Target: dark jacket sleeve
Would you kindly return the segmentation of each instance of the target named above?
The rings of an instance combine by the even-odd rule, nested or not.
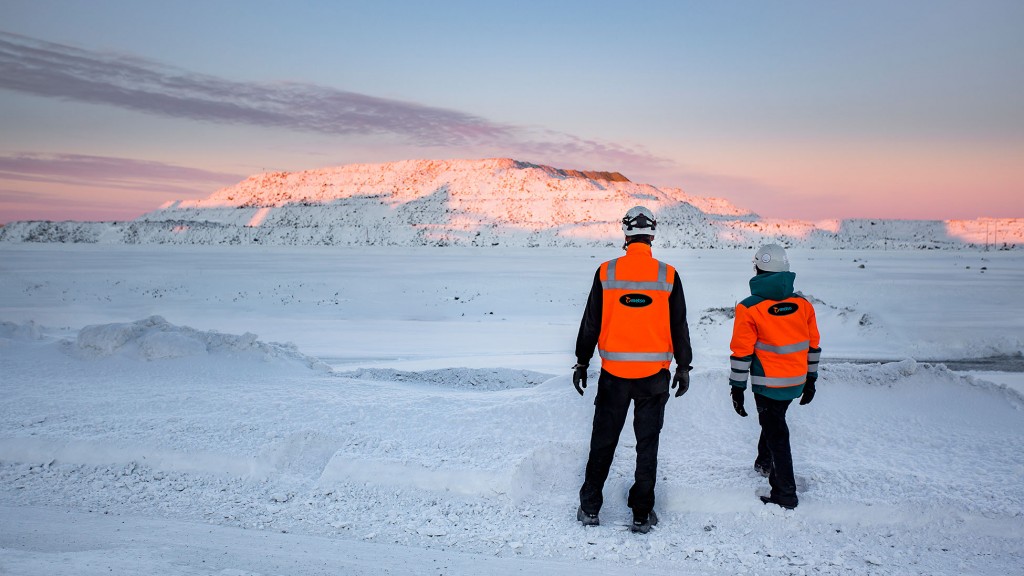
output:
[[[600,267],[595,274],[593,283],[580,326],[576,344],[576,353],[577,361],[581,364],[589,364],[598,342],[602,319],[603,295],[603,289],[600,279]]]
[[[669,297],[669,304],[671,335],[675,359],[678,367],[686,367],[687,370],[692,369],[691,363],[693,358],[688,326],[685,297],[680,277],[677,272],[674,281],[673,288]]]

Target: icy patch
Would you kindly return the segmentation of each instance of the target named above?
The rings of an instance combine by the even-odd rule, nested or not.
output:
[[[534,387],[550,379],[553,375],[526,370],[519,370],[502,368],[488,369],[453,368],[415,372],[410,372],[391,369],[374,369],[367,368],[337,374],[341,376],[364,380],[412,383],[430,385],[444,388],[486,391],[493,391]]]
[[[329,366],[315,358],[301,354],[293,344],[268,343],[258,340],[256,335],[251,333],[240,335],[223,334],[215,331],[200,331],[189,327],[173,325],[160,316],[152,316],[132,323],[117,323],[88,326],[82,329],[70,347],[75,355],[88,358],[107,357],[115,355],[149,361],[179,358],[190,358],[206,356],[236,356],[248,357],[268,362],[278,360],[297,361],[317,370],[330,371]]]

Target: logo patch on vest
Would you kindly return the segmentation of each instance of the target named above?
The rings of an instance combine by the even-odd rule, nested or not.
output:
[[[795,313],[800,307],[795,303],[787,302],[773,305],[768,308],[768,314],[775,316],[786,316]]]
[[[653,298],[649,296],[641,294],[627,294],[620,297],[619,302],[628,307],[638,308],[647,306],[653,303]]]

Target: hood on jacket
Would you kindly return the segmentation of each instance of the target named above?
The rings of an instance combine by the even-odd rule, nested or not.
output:
[[[795,273],[787,271],[785,272],[763,273],[750,279],[749,284],[752,295],[771,300],[783,300],[794,295]]]

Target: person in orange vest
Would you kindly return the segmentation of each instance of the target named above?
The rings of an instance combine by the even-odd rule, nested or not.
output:
[[[731,393],[734,410],[742,417],[747,416],[744,406],[744,393],[749,375],[755,399],[761,431],[754,468],[769,479],[771,495],[759,497],[766,504],[771,503],[792,510],[798,505],[786,413],[793,399],[801,397],[800,405],[809,404],[814,397],[820,351],[820,338],[813,304],[794,289],[795,273],[789,271],[789,261],[784,248],[776,244],[767,244],[758,249],[753,259],[756,275],[749,281],[751,296],[736,305],[731,347]]]
[[[586,526],[599,524],[599,512],[603,503],[603,489],[631,401],[634,408],[633,425],[636,441],[636,461],[635,480],[629,492],[627,503],[633,514],[632,532],[647,533],[658,521],[654,508],[659,438],[671,384],[677,397],[688,391],[692,357],[683,287],[674,267],[653,258],[651,244],[655,236],[657,223],[652,211],[637,205],[628,211],[622,222],[626,255],[601,264],[595,275],[578,334],[573,380],[576,389],[582,396],[587,385],[587,369],[596,345],[601,359],[589,455],[576,519]],[[673,378],[669,368],[674,357],[677,365]]]

